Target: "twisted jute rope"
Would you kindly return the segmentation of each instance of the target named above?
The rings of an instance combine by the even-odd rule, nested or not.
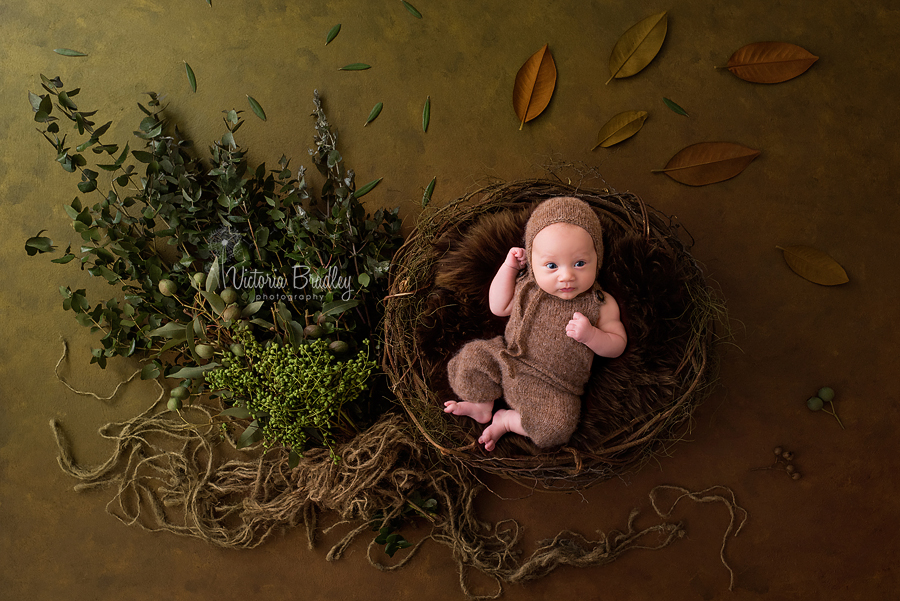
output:
[[[339,521],[327,530],[346,524],[355,525],[327,553],[326,560],[337,561],[356,538],[410,512],[430,519],[433,528],[395,563],[386,565],[374,539],[368,543],[367,559],[377,569],[390,572],[406,565],[428,539],[449,548],[458,570],[460,587],[467,599],[498,599],[505,583],[522,583],[542,577],[563,565],[582,567],[606,565],[631,549],[661,549],[687,534],[682,523],[669,520],[676,504],[684,497],[698,503],[723,503],[731,514],[719,555],[730,575],[730,590],[735,576],[724,556],[727,539],[738,534],[748,516],[728,488],[717,486],[696,493],[678,486],[659,485],[650,492],[651,507],[662,522],[639,530],[634,526],[640,510],[632,510],[622,531],[614,530],[593,540],[568,530],[538,544],[536,551],[522,560],[520,547],[523,529],[514,519],[492,524],[479,519],[473,503],[486,486],[458,460],[437,457],[399,412],[386,414],[378,422],[337,449],[342,461],[335,463],[326,449],[310,449],[292,470],[282,449],[237,450],[216,419],[217,409],[199,402],[171,412],[163,403],[166,392],[160,384],[161,394],[145,412],[126,421],[100,427],[99,435],[114,442],[116,448],[104,463],[89,468],[76,462],[70,442],[58,420],[49,421],[58,447],[58,464],[69,475],[81,481],[74,489],[80,491],[109,487],[116,491],[105,509],[126,525],[198,538],[224,548],[255,548],[277,533],[304,523],[309,548],[313,547],[319,532],[318,519],[321,513],[337,514]],[[495,581],[495,592],[481,595],[470,590],[467,574],[478,571]],[[437,513],[429,513],[413,503],[414,493],[438,501]],[[659,498],[671,492],[679,494],[666,511]]]

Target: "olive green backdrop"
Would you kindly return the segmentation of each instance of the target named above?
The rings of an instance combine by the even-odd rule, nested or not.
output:
[[[149,89],[166,95],[170,114],[202,150],[222,133],[221,110],[244,109],[248,120],[238,135],[256,163],[293,155],[295,166],[308,163],[313,89],[320,90],[346,159],[361,182],[385,178],[365,200],[372,206],[401,206],[407,229],[413,225],[424,187],[437,175],[434,203],[445,203],[490,178],[536,177],[550,161],[582,162],[601,171],[612,188],[637,193],[657,209],[676,216],[697,240],[693,251],[728,299],[736,339],[723,358],[720,387],[696,413],[689,441],[634,476],[568,495],[532,494],[497,478],[487,480],[501,497],[483,494],[480,508],[485,519],[517,518],[526,528],[526,553],[536,541],[568,527],[584,534],[623,527],[632,506],[649,512],[647,494],[656,485],[729,486],[751,517],[725,552],[737,575],[734,594],[718,555],[728,515],[717,505],[677,507],[690,536],[661,551],[634,551],[607,568],[561,569],[539,582],[505,590],[511,599],[889,599],[897,588],[897,449],[900,291],[898,272],[898,68],[900,13],[894,2],[673,0],[665,4],[595,1],[414,0],[424,19],[414,19],[398,0],[213,0],[93,0],[82,2],[19,0],[0,4],[0,324],[0,597],[35,599],[460,599],[456,570],[447,549],[431,544],[403,571],[382,574],[367,564],[363,539],[339,563],[326,562],[325,552],[347,527],[340,526],[309,551],[301,531],[288,532],[254,551],[224,551],[191,539],[127,528],[103,511],[110,492],[77,493],[57,466],[48,420],[58,417],[72,436],[79,461],[104,461],[112,446],[95,435],[99,425],[136,415],[157,396],[153,383],[133,382],[111,403],[72,394],[53,375],[65,337],[73,352],[60,371],[74,386],[106,394],[135,369],[135,362],[114,361],[105,372],[88,365],[91,336],[62,310],[58,285],[94,288],[97,284],[73,267],[26,255],[23,242],[43,229],[62,248],[77,241],[62,207],[76,195],[76,177],[62,171],[32,122],[27,90],[38,92],[41,73],[82,89],[79,105],[99,109],[98,122],[115,121],[108,139],[125,143],[142,118],[136,104]],[[762,151],[742,175],[722,183],[694,189],[652,172],[689,143],[730,140]],[[784,84],[755,86],[716,68],[745,43],[770,40],[796,43],[822,58],[805,74]],[[607,59],[617,38],[639,19],[668,9],[670,31],[659,55],[642,73],[607,85]],[[558,85],[548,109],[521,131],[511,105],[512,82],[521,63],[547,42],[558,66]],[[806,244],[827,252],[847,269],[851,283],[827,289],[792,274],[775,246]],[[591,150],[601,125],[624,110],[647,110],[650,118],[635,137],[611,149]],[[828,415],[808,412],[803,401],[825,383],[835,388],[845,431]],[[777,471],[749,471],[769,464],[776,444],[792,450],[804,479],[796,482]],[[248,93],[260,102],[269,116],[264,123],[249,112]],[[663,105],[664,95],[683,106],[691,117],[678,116]],[[337,68],[356,61],[373,65],[367,72],[342,72]],[[431,97],[431,127],[421,132],[422,106]],[[52,52],[61,47],[81,50],[89,56],[71,59]],[[198,91],[189,88],[183,60],[197,72]],[[362,127],[375,103],[385,103],[380,118]],[[343,30],[326,48],[325,35],[338,22]],[[473,588],[489,593],[492,584],[473,576]]]

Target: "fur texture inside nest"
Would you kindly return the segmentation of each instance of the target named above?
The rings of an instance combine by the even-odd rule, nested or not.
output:
[[[430,266],[429,274],[417,284],[415,294],[419,301],[411,343],[416,357],[411,359],[430,391],[426,400],[395,377],[395,391],[425,435],[442,449],[483,467],[514,476],[519,470],[538,480],[607,478],[643,462],[687,417],[709,378],[707,355],[713,311],[702,303],[711,297],[698,267],[666,221],[633,196],[585,191],[555,182],[539,181],[500,185],[475,194],[475,211],[449,206],[449,224],[419,241],[420,251],[433,259],[417,266]],[[434,416],[446,400],[453,399],[446,377],[446,363],[465,342],[477,338],[489,338],[503,333],[506,319],[493,316],[488,309],[488,289],[510,246],[523,246],[524,226],[535,204],[556,195],[575,195],[592,203],[604,227],[605,256],[598,282],[617,300],[629,339],[626,351],[616,359],[594,358],[591,378],[583,398],[580,426],[564,449],[539,449],[524,437],[507,433],[490,455],[474,443],[484,426],[469,418],[448,415]],[[423,411],[431,413],[431,423],[443,418],[448,431],[432,435]],[[389,357],[386,363],[390,374],[398,368]],[[389,321],[400,315],[388,310]],[[473,195],[459,202],[470,203]]]

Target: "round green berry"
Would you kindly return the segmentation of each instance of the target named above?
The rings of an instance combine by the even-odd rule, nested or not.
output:
[[[823,400],[817,396],[812,396],[807,401],[807,407],[812,411],[817,411],[822,409],[824,405]]]
[[[835,394],[832,388],[828,387],[823,387],[818,390],[817,396],[825,402],[830,402],[834,400]]]

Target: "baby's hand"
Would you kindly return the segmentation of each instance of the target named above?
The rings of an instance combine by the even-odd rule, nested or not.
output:
[[[525,268],[527,264],[524,248],[514,247],[509,251],[504,264],[518,271]]]
[[[592,325],[587,317],[580,313],[576,312],[566,326],[566,335],[585,345],[589,339],[593,329]]]

